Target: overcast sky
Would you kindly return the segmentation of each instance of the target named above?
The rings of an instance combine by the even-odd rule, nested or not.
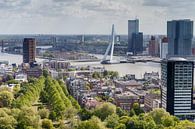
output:
[[[140,30],[146,34],[166,34],[166,24],[167,20],[178,19],[190,19],[195,20],[195,0],[0,0],[0,34],[106,34],[111,32],[111,26],[114,22],[118,34],[127,34],[127,20],[136,18],[140,19]]]

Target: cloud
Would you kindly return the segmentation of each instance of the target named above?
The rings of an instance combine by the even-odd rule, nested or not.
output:
[[[18,8],[19,9],[21,7],[23,7],[29,4],[30,4],[31,0],[1,0],[0,3],[0,9],[14,9]]]
[[[106,27],[110,32],[110,25],[114,23],[119,26],[117,30],[122,33],[127,33],[127,19],[133,19],[136,17],[140,19],[140,27],[142,32],[149,33],[159,33],[166,32],[166,22],[167,20],[188,18],[195,19],[195,14],[194,16],[195,8],[195,0],[0,0],[0,27],[8,26],[12,23],[13,31],[20,29],[23,25],[27,26],[33,30],[38,30],[38,32],[50,31],[61,32],[69,32],[72,28],[77,33],[77,28],[81,28],[81,31],[87,31],[92,33],[97,30],[102,33],[107,32]],[[20,26],[19,28],[14,26]]]

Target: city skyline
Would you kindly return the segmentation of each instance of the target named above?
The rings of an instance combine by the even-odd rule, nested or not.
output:
[[[0,10],[1,17],[0,24],[1,29],[0,34],[106,34],[110,33],[111,24],[115,23],[116,29],[117,34],[127,34],[128,30],[128,20],[138,18],[140,21],[140,31],[146,34],[166,34],[166,24],[168,20],[179,19],[188,19],[195,20],[195,16],[193,13],[195,9],[192,8],[195,6],[195,1],[185,0],[170,0],[172,1],[164,0],[111,0],[92,0],[94,1],[86,0],[44,0],[40,1],[36,0],[22,0],[18,1],[10,0],[2,0],[0,4],[1,9]]]

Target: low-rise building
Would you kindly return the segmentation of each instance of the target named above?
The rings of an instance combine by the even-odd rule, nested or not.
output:
[[[27,78],[27,74],[25,74],[21,73],[23,74],[18,74],[15,76],[15,80],[21,82],[27,82],[28,81]]]
[[[80,101],[82,95],[87,92],[86,86],[86,82],[82,79],[70,79],[68,82],[68,89],[71,95],[78,101]]]
[[[120,107],[124,110],[128,110],[127,111],[131,110],[132,107],[134,103],[139,103],[139,96],[138,96],[131,92],[126,92],[119,94],[115,94],[115,97],[114,97],[116,105]]]
[[[145,96],[144,103],[144,107],[145,111],[150,111],[156,108],[160,108],[160,102],[161,104],[160,99],[160,95],[156,94],[146,94]]]
[[[141,89],[135,88],[129,88],[126,90],[131,92],[139,97],[139,102],[140,104],[144,104],[145,94],[146,96],[147,91]]]
[[[43,64],[44,67],[49,67],[51,69],[57,69],[55,70],[64,69],[68,69],[70,66],[70,62],[66,61],[52,60],[50,61],[45,61]]]
[[[147,80],[155,79],[159,79],[159,73],[158,72],[154,72],[150,73],[145,72],[144,75],[144,79]]]
[[[130,80],[128,81],[115,81],[115,84],[116,88],[122,88],[123,90],[124,91],[125,91],[129,88],[141,88],[142,86],[143,85],[135,80]]]

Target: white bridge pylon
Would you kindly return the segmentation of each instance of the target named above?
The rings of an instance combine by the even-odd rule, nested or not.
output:
[[[108,61],[112,62],[113,58],[114,47],[115,41],[115,32],[114,23],[112,26],[112,32],[111,37],[112,35],[111,40],[111,42],[109,44],[108,48],[107,48],[103,58],[102,61],[106,61],[107,59],[108,54],[111,49],[110,60]]]

